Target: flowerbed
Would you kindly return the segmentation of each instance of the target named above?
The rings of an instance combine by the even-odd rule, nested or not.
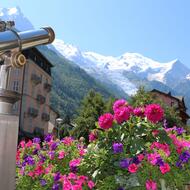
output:
[[[87,189],[110,190],[142,189],[153,190],[160,189],[164,181],[167,187],[174,189],[183,189],[185,184],[190,181],[190,138],[184,129],[176,126],[172,128],[168,128],[164,117],[164,111],[159,105],[155,104],[147,105],[143,107],[133,108],[124,100],[119,100],[114,103],[113,108],[114,114],[108,113],[101,115],[97,124],[97,129],[93,130],[89,135],[90,144],[86,146],[82,143],[69,137],[59,140],[53,140],[49,134],[40,146],[40,140],[36,138],[32,141],[26,142],[21,142],[17,154],[17,189],[55,189],[74,190]]]

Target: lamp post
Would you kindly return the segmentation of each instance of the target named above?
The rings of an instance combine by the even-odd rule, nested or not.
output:
[[[63,119],[62,118],[58,118],[57,117],[56,122],[57,136],[59,140],[60,138],[60,126],[63,122]]]

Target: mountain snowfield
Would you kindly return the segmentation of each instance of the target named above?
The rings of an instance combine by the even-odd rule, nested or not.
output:
[[[138,79],[141,80],[147,79],[149,81],[157,81],[169,86],[173,88],[176,82],[169,79],[174,77],[176,81],[190,79],[190,73],[189,75],[190,70],[177,59],[170,62],[165,63],[161,63],[153,60],[142,55],[137,53],[126,53],[122,55],[117,57],[109,56],[105,56],[92,52],[81,52],[79,48],[69,44],[65,44],[64,41],[56,39],[53,44],[54,48],[61,54],[68,59],[72,61],[88,72],[89,74],[102,81],[108,80],[121,88],[126,93],[130,95],[134,94],[137,91],[138,87],[133,83],[129,80],[126,74],[130,72],[138,76]],[[178,69],[176,72],[176,67]]]
[[[70,44],[66,44],[63,40],[56,39],[53,44],[48,46],[52,50],[76,64],[83,69],[89,74],[103,83],[119,90],[129,95],[133,95],[137,90],[140,85],[144,85],[149,87],[149,89],[156,88],[160,90],[167,91],[171,91],[177,95],[181,95],[185,96],[187,105],[190,109],[190,69],[178,60],[176,59],[172,61],[165,63],[161,63],[137,53],[131,53],[127,52],[122,55],[117,57],[100,55],[100,54],[93,52],[82,52],[79,48],[75,46]],[[34,28],[32,24],[24,15],[18,6],[13,8],[0,8],[0,19],[5,20],[14,20],[16,24],[16,28],[19,30],[28,30]]]
[[[11,20],[15,21],[15,27],[19,30],[29,30],[34,28],[30,21],[26,18],[19,7],[14,7],[12,8],[0,8],[0,19],[6,21]]]

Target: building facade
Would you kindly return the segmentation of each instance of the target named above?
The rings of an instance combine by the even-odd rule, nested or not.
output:
[[[37,136],[43,136],[48,133],[49,122],[51,116],[52,110],[50,106],[50,95],[52,78],[51,77],[51,69],[53,66],[43,55],[36,47],[22,52],[25,56],[28,62],[21,69],[13,68],[10,73],[8,89],[16,91],[21,94],[21,100],[16,103],[13,108],[14,114],[19,115],[19,129],[20,135],[31,137],[34,135]]]
[[[190,117],[187,113],[187,109],[185,105],[184,97],[180,96],[172,96],[170,92],[169,93],[165,93],[161,91],[155,89],[154,88],[151,92],[155,98],[159,99],[160,100],[166,104],[166,105],[170,107],[174,107],[179,111],[179,115],[181,119],[181,120],[185,125]]]

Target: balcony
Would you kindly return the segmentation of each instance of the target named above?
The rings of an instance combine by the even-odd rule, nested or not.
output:
[[[32,82],[36,85],[42,82],[42,81],[41,77],[33,73],[31,76],[31,78]]]
[[[34,108],[30,107],[28,109],[28,115],[34,118],[38,116],[38,110]]]
[[[50,92],[52,87],[51,84],[47,83],[44,84],[44,89],[48,92]]]
[[[51,119],[50,118],[49,114],[45,113],[42,113],[42,117],[41,115],[42,120],[47,122]]]
[[[44,104],[46,100],[47,99],[43,96],[39,94],[38,94],[36,99],[40,104]]]

